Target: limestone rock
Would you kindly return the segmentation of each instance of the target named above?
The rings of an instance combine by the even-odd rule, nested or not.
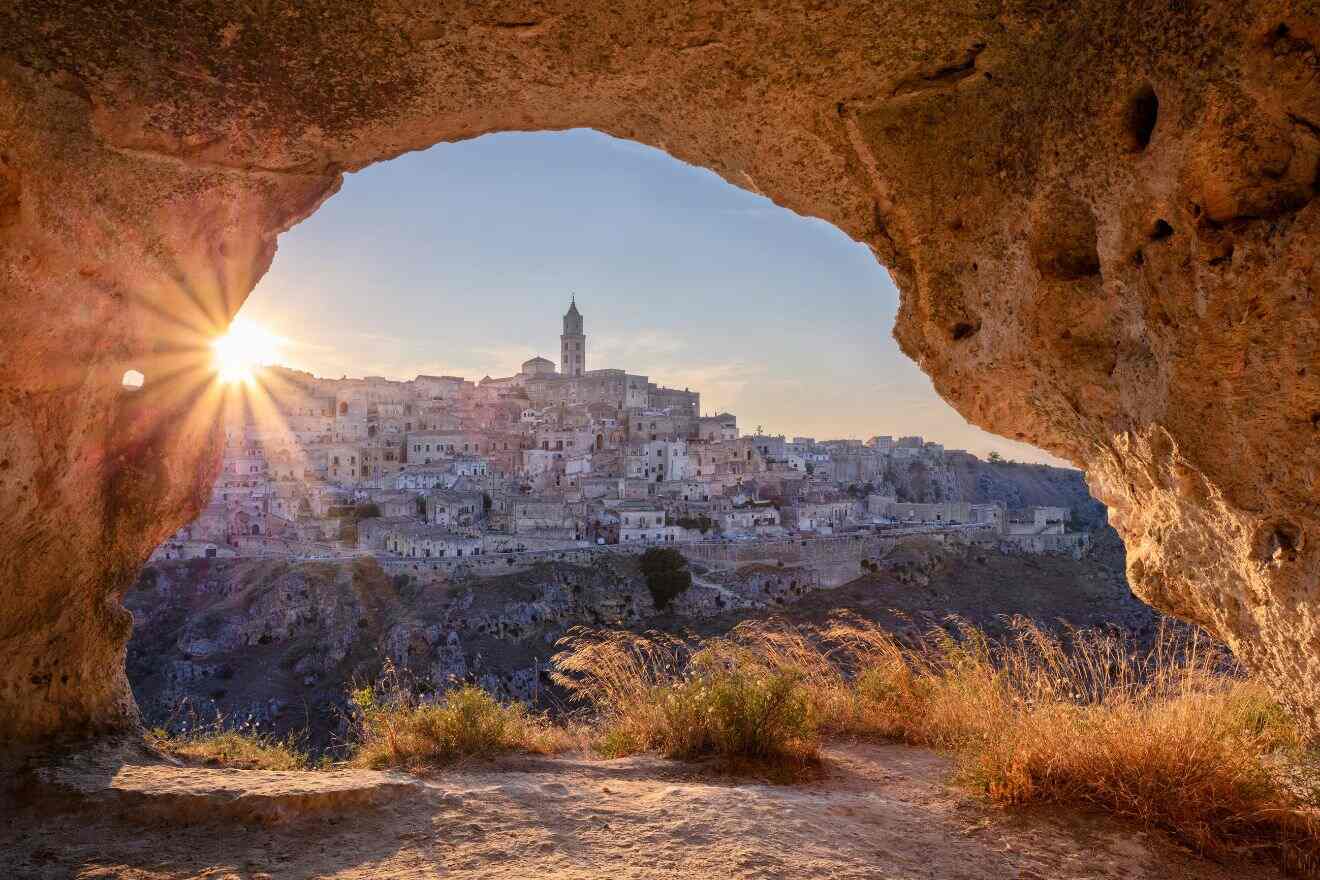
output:
[[[36,771],[47,796],[61,794],[105,814],[115,815],[135,823],[166,822],[173,825],[222,821],[262,825],[275,825],[316,817],[353,814],[403,798],[424,796],[425,788],[419,780],[404,773],[365,770],[289,771],[245,770],[173,766],[134,754],[130,748],[95,750],[72,756]]]
[[[155,545],[198,513],[219,462],[206,341],[232,316],[273,258],[278,235],[336,192],[344,173],[416,148],[496,131],[586,126],[656,146],[868,243],[903,290],[895,336],[948,400],[975,424],[1046,448],[1081,465],[1129,546],[1131,582],[1147,601],[1211,628],[1313,725],[1320,705],[1320,457],[1317,164],[1320,158],[1320,21],[1312,4],[1291,0],[1170,4],[1091,0],[1053,4],[953,0],[859,4],[572,2],[449,5],[394,0],[92,4],[62,0],[19,0],[0,9],[0,541],[0,740],[131,727],[136,716],[122,668],[130,620],[117,601]],[[146,374],[143,391],[123,393],[119,380],[128,368]]]

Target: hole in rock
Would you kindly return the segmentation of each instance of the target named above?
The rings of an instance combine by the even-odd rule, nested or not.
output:
[[[1225,244],[1220,252],[1209,259],[1208,264],[1212,266],[1218,266],[1231,263],[1234,255],[1235,249],[1234,243],[1230,241]]]
[[[1303,534],[1299,526],[1291,522],[1282,520],[1264,525],[1258,534],[1256,545],[1256,557],[1265,563],[1276,563],[1293,561],[1302,546]]]
[[[1078,195],[1060,187],[1041,195],[1033,205],[1031,246],[1037,267],[1044,276],[1070,280],[1090,278],[1101,275],[1101,263],[1098,251],[1096,219],[1090,204]]]
[[[1172,236],[1174,232],[1173,228],[1165,219],[1158,219],[1151,230],[1150,237],[1150,241],[1159,241],[1164,240]]]
[[[1129,149],[1133,152],[1142,152],[1149,146],[1158,121],[1159,109],[1159,100],[1152,86],[1147,84],[1130,99],[1126,115],[1126,130],[1129,140]]]
[[[1060,464],[1036,449],[971,428],[891,339],[899,294],[870,251],[829,224],[797,215],[651,148],[582,130],[561,133],[493,135],[414,153],[356,172],[317,213],[281,236],[277,257],[214,352],[226,445],[209,505],[152,560],[159,577],[212,581],[227,599],[197,612],[197,620],[145,615],[130,657],[167,643],[191,648],[177,679],[225,713],[243,710],[256,695],[254,664],[280,657],[272,676],[289,706],[259,711],[260,729],[294,733],[307,718],[297,707],[342,700],[350,658],[381,655],[385,635],[377,618],[319,606],[351,581],[347,594],[390,595],[410,619],[424,616],[405,593],[449,603],[467,578],[505,579],[481,598],[481,622],[466,623],[457,604],[419,625],[419,666],[463,680],[487,641],[500,638],[498,679],[545,662],[546,627],[614,621],[632,603],[583,587],[572,618],[514,609],[546,601],[548,587],[625,544],[707,544],[736,562],[764,541],[805,594],[820,573],[796,568],[801,549],[845,535],[863,544],[892,529],[941,533],[972,526],[973,507],[1019,507],[1063,504],[1065,494],[976,496],[978,469],[993,452],[1008,460],[993,485],[1038,486],[1037,464]],[[1096,230],[1090,206],[1076,198],[1042,208],[1041,259],[1065,277],[1097,275]],[[943,314],[931,331],[962,342],[980,332],[979,312],[971,306]],[[1016,534],[1066,545],[1065,516],[1038,523],[1024,512]],[[146,689],[142,703],[148,724],[168,722],[170,709]],[[233,686],[204,690],[200,682],[227,663]],[[1090,504],[1079,473],[1056,475]],[[317,728],[309,745],[326,748],[333,732]],[[189,570],[193,557],[213,558],[208,571]],[[532,694],[505,689],[502,698],[532,699]],[[417,589],[392,587],[404,573]],[[248,560],[266,567],[248,579]]]
[[[121,385],[125,390],[134,391],[140,390],[144,386],[145,377],[143,373],[134,369],[129,369],[123,375],[121,381]]]

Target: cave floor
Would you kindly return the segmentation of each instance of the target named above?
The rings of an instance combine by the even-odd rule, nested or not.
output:
[[[1108,818],[1051,808],[1009,812],[990,808],[948,782],[950,762],[928,751],[895,745],[830,745],[821,778],[789,786],[730,776],[658,759],[515,758],[454,768],[422,782],[397,774],[342,775],[327,783],[325,772],[253,775],[250,791],[240,792],[244,771],[192,771],[158,765],[120,767],[112,794],[89,791],[52,796],[29,801],[0,819],[0,878],[381,878],[722,878],[887,878],[1019,878],[1023,880],[1130,878],[1219,880],[1279,877],[1272,869],[1245,864],[1223,865],[1199,860],[1163,838]],[[271,797],[282,806],[273,813],[235,809],[244,796]],[[153,783],[167,800],[165,809],[150,810]],[[376,792],[357,799],[342,793],[356,789]],[[201,808],[180,807],[192,797]]]

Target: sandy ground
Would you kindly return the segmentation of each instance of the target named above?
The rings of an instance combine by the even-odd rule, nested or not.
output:
[[[452,770],[379,806],[359,807],[271,826],[215,821],[183,825],[149,821],[142,810],[70,803],[58,809],[46,803],[7,813],[0,822],[0,878],[345,878],[380,880],[399,878],[684,878],[758,878],[902,880],[958,878],[1223,880],[1279,876],[1257,865],[1218,865],[1196,859],[1163,838],[1105,818],[1056,810],[1006,812],[992,809],[947,784],[948,761],[923,750],[899,746],[837,745],[827,750],[828,770],[820,781],[790,786],[720,777],[702,769],[653,759],[514,759]]]

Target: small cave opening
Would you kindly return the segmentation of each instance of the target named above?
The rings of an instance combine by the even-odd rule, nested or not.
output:
[[[975,335],[980,330],[979,325],[966,322],[959,322],[951,329],[951,336],[954,341],[961,341]]]
[[[1036,265],[1043,277],[1071,281],[1099,278],[1101,274],[1096,218],[1090,204],[1076,193],[1057,188],[1042,195],[1033,210],[1031,248]]]
[[[1304,543],[1304,536],[1300,527],[1294,523],[1282,520],[1267,523],[1258,530],[1256,542],[1256,558],[1265,564],[1288,562],[1295,560]]]
[[[1130,99],[1126,113],[1125,128],[1128,139],[1129,152],[1138,153],[1145,151],[1150,144],[1158,121],[1159,109],[1159,99],[1151,85],[1146,84]]]
[[[1170,238],[1174,233],[1174,229],[1167,221],[1161,218],[1156,220],[1152,228],[1149,236],[1151,241],[1161,241]]]

